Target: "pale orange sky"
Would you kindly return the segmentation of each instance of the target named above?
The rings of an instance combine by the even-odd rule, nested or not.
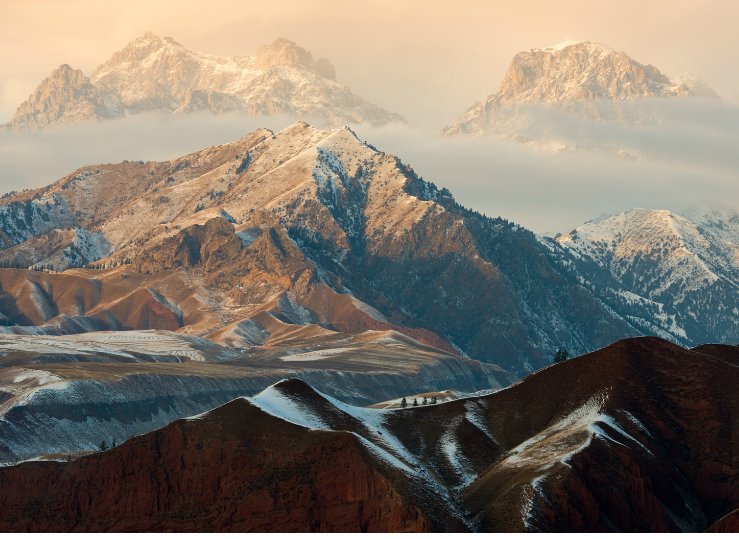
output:
[[[338,0],[197,0],[129,0],[122,2],[91,0],[0,0],[0,122],[7,120],[17,106],[52,69],[65,62],[88,73],[144,30],[173,37],[189,48],[217,54],[251,54],[259,46],[281,36],[292,39],[319,57],[326,57],[336,66],[338,79],[349,84],[356,93],[423,126],[437,128],[449,122],[474,102],[495,90],[511,58],[517,51],[558,43],[566,39],[591,39],[625,51],[642,63],[652,63],[671,76],[690,70],[722,93],[735,98],[739,93],[739,71],[737,67],[739,2],[732,0],[544,1],[520,0],[513,2],[469,0],[460,1]]]

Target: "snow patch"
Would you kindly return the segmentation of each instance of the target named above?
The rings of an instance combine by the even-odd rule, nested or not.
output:
[[[286,355],[279,358],[285,361],[295,362],[318,361],[331,356],[352,350],[352,348],[331,348],[329,349],[324,349]]]

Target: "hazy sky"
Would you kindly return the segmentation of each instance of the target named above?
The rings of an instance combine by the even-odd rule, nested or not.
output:
[[[335,65],[338,79],[369,100],[410,120],[409,126],[378,129],[358,126],[357,133],[381,149],[395,154],[429,180],[451,189],[460,202],[491,215],[501,215],[539,232],[566,231],[597,215],[636,207],[677,209],[695,204],[738,206],[739,198],[739,74],[737,67],[739,0],[532,1],[273,0],[143,1],[64,0],[0,0],[0,123],[9,119],[15,108],[51,70],[65,62],[88,73],[144,31],[173,37],[191,49],[222,55],[249,54],[278,37],[287,37]],[[641,63],[652,63],[672,77],[690,70],[727,98],[722,102],[668,100],[647,105],[662,119],[659,125],[628,129],[609,124],[577,124],[577,119],[556,117],[556,111],[541,111],[541,124],[576,122],[568,128],[596,148],[553,154],[509,142],[490,139],[441,139],[438,132],[474,102],[495,91],[513,55],[518,51],[555,44],[566,39],[591,39],[625,51]],[[280,130],[289,121],[284,118],[258,118],[197,116],[178,118],[145,115],[124,121],[64,128],[30,135],[0,134],[0,191],[45,185],[82,165],[133,159],[170,159],[202,147],[239,138],[258,125]],[[615,157],[622,147],[640,157],[634,162]]]
[[[89,73],[118,49],[147,30],[173,37],[189,48],[217,54],[252,54],[259,46],[282,36],[292,39],[319,57],[326,57],[336,66],[338,79],[348,84],[356,93],[388,109],[404,115],[412,124],[438,128],[496,89],[511,58],[517,51],[554,44],[567,39],[595,40],[625,51],[642,63],[652,63],[671,76],[691,71],[725,94],[739,97],[739,71],[737,67],[739,2],[735,0],[633,0],[496,1],[490,0],[424,1],[378,0],[358,1],[336,0],[143,0],[109,1],[93,0],[0,0],[0,122],[8,120],[15,108],[51,70],[64,62]]]

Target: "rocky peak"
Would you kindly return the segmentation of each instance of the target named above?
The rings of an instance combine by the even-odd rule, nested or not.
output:
[[[11,129],[34,129],[57,123],[70,123],[115,118],[123,115],[123,111],[116,97],[95,87],[82,71],[73,68],[67,64],[63,64],[52,72],[36,89],[27,100],[18,107],[10,123]]]
[[[521,52],[514,57],[502,82],[498,95],[501,102],[528,102],[550,104],[557,104],[575,101],[598,99],[624,99],[638,97],[684,96],[692,94],[686,86],[671,81],[654,66],[640,64],[623,52],[616,51],[602,44],[588,41],[578,42],[566,42],[556,46]]]
[[[165,50],[173,51],[177,50],[182,51],[187,51],[187,49],[171,37],[161,37],[156,35],[151,32],[148,32],[135,39],[120,50],[115,53],[105,65],[115,64],[126,61],[142,60],[154,53]],[[104,67],[101,66],[97,69],[99,70]]]
[[[67,92],[65,105],[48,110],[33,103],[24,105],[15,128],[42,127],[68,121],[68,117],[76,121],[128,115],[151,111],[161,111],[176,114],[201,111],[215,113],[241,113],[253,116],[283,114],[297,118],[307,118],[331,127],[349,122],[368,122],[375,125],[404,121],[401,117],[380,108],[353,94],[349,88],[337,81],[333,65],[327,59],[314,59],[310,52],[289,40],[281,38],[260,49],[255,56],[219,56],[188,49],[170,37],[161,37],[148,32],[129,43],[97,68],[89,79],[66,66],[62,73],[55,72],[49,80],[63,79],[68,81],[55,86],[84,86],[85,91]],[[43,88],[49,84],[47,79],[37,92],[57,94]],[[92,95],[92,104],[84,102],[88,94]]]

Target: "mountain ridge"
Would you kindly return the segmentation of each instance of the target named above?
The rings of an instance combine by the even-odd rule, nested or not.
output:
[[[739,219],[734,210],[696,214],[696,223],[668,210],[633,209],[629,211],[588,222],[569,233],[556,236],[553,241],[581,261],[578,268],[583,279],[595,282],[600,289],[608,289],[621,296],[626,304],[652,303],[672,339],[685,339],[694,343],[713,339],[723,342],[733,342],[739,338],[739,325],[736,321],[736,298],[739,293],[739,245],[734,241],[733,226]],[[607,277],[599,274],[604,269]],[[609,277],[615,281],[607,284]]]

